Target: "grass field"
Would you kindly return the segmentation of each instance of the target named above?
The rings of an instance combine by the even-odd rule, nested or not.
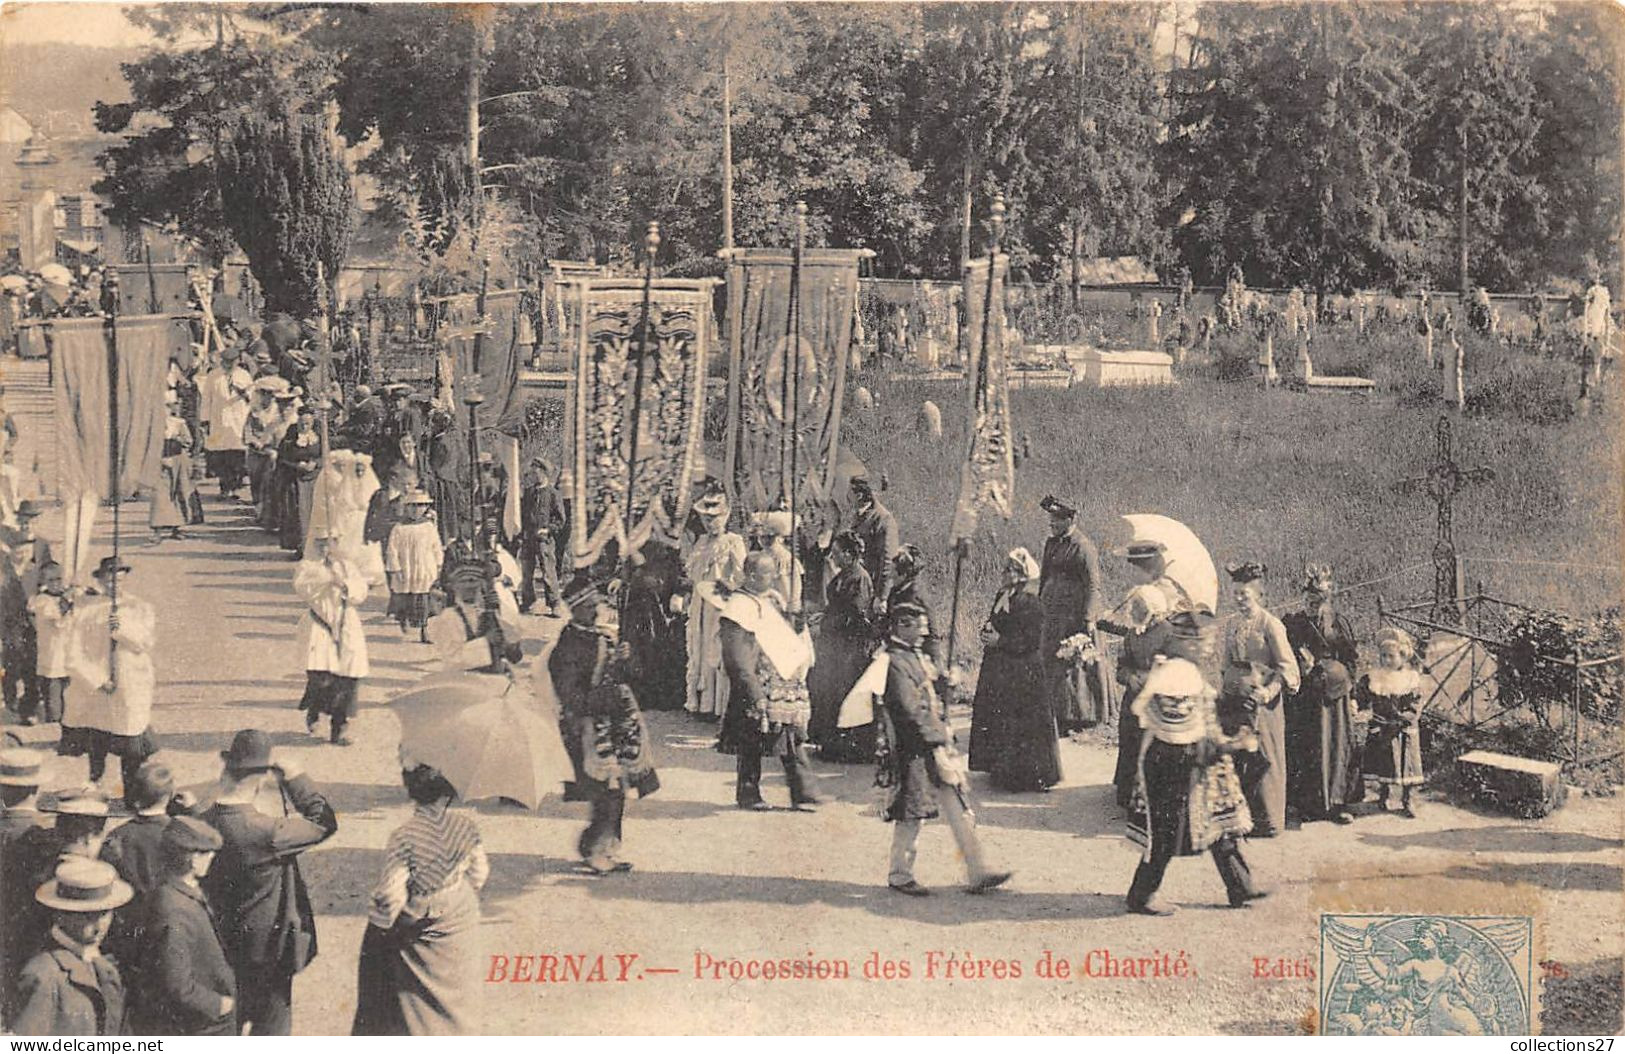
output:
[[[1351,591],[1344,604],[1370,634],[1376,598],[1420,598],[1431,591],[1435,512],[1431,499],[1394,492],[1396,481],[1424,474],[1433,457],[1439,375],[1420,362],[1414,341],[1391,334],[1368,343],[1321,341],[1319,371],[1361,373],[1378,380],[1378,395],[1368,398],[1300,393],[1218,380],[1216,365],[1181,371],[1175,389],[1019,390],[1013,396],[1017,433],[1028,437],[1032,456],[1019,465],[1014,519],[986,523],[966,564],[959,624],[961,653],[977,651],[973,636],[990,603],[1005,552],[1019,544],[1039,553],[1048,528],[1037,502],[1048,492],[1075,498],[1084,532],[1108,542],[1122,532],[1121,513],[1158,512],[1185,521],[1207,542],[1217,564],[1246,557],[1268,563],[1267,599],[1278,612],[1291,609],[1304,562],[1330,562],[1343,586],[1387,580]],[[1470,584],[1522,603],[1589,614],[1620,603],[1621,443],[1616,402],[1602,401],[1585,417],[1550,412],[1565,399],[1564,380],[1578,375],[1570,366],[1488,347],[1470,349],[1468,413],[1453,418],[1458,463],[1492,467],[1496,479],[1467,488],[1455,505],[1454,532]],[[957,385],[874,381],[877,410],[848,416],[842,440],[890,485],[882,499],[897,515],[904,539],[918,543],[931,557],[926,593],[947,611],[953,577],[947,537],[965,438],[964,387]],[[930,398],[942,407],[945,437],[937,442],[915,436],[914,422],[921,400]],[[1116,598],[1129,582],[1121,559],[1104,557],[1107,596]]]

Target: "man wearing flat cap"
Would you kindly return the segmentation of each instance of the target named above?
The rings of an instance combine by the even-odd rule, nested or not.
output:
[[[21,1035],[114,1036],[124,1033],[125,988],[117,966],[98,949],[107,932],[113,910],[129,902],[133,893],[108,864],[86,859],[68,859],[55,866],[54,876],[40,886],[34,899],[50,919],[49,944],[30,959],[18,977],[16,1011],[8,1021],[9,1029]]]
[[[1045,543],[1041,567],[1039,595],[1043,613],[1040,652],[1045,668],[1050,701],[1060,733],[1064,735],[1101,722],[1110,708],[1110,677],[1095,627],[1100,611],[1099,587],[1101,578],[1098,550],[1076,524],[1077,508],[1069,501],[1047,495],[1039,505],[1049,515],[1051,536]],[[1057,655],[1065,642],[1080,635],[1103,657],[1085,664]]]
[[[223,845],[221,836],[203,821],[183,816],[172,821],[161,838],[165,879],[141,904],[142,941],[133,968],[126,970],[130,999],[131,1032],[137,1035],[236,1035],[236,978],[226,958],[213,912],[200,884]]]
[[[240,731],[222,756],[224,767],[216,803],[199,817],[222,835],[222,849],[201,885],[209,904],[215,911],[222,942],[237,979],[238,1021],[256,1035],[290,1035],[292,980],[317,954],[314,911],[297,861],[301,852],[328,839],[339,826],[332,807],[312,782],[287,759],[273,759],[267,735],[253,729]]]
[[[894,580],[893,559],[901,549],[900,534],[894,515],[878,500],[868,477],[860,475],[850,479],[849,490],[854,510],[850,528],[864,544],[862,560],[872,582],[873,612],[876,616],[884,614]]]

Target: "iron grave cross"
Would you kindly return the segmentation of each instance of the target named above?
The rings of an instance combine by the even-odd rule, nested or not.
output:
[[[1452,522],[1454,497],[1470,483],[1486,482],[1494,478],[1493,470],[1486,467],[1463,469],[1453,459],[1451,422],[1449,416],[1441,416],[1436,427],[1436,458],[1425,476],[1401,481],[1395,489],[1410,494],[1420,489],[1437,503],[1437,537],[1432,553],[1435,572],[1433,604],[1429,620],[1454,622],[1460,620],[1458,566],[1453,537]]]

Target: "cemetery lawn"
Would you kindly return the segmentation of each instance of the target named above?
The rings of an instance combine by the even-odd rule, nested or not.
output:
[[[1348,594],[1342,603],[1365,641],[1375,629],[1377,594],[1388,603],[1430,596],[1437,513],[1431,498],[1394,491],[1396,481],[1424,475],[1435,454],[1436,405],[1382,391],[1371,397],[1307,394],[1175,372],[1179,383],[1172,389],[1021,389],[1012,392],[1015,432],[1030,443],[1030,457],[1019,460],[1013,519],[986,518],[965,567],[958,627],[961,657],[976,658],[975,632],[988,610],[1007,551],[1020,544],[1040,556],[1048,522],[1037,503],[1049,492],[1074,500],[1084,532],[1101,544],[1108,606],[1131,584],[1123,560],[1103,551],[1124,538],[1120,514],[1155,511],[1185,522],[1206,542],[1221,573],[1226,560],[1257,559],[1269,565],[1265,599],[1278,614],[1295,607],[1303,564],[1329,561]],[[1456,550],[1466,559],[1467,587],[1528,605],[1590,615],[1619,604],[1621,435],[1615,421],[1614,385],[1589,415],[1538,424],[1511,412],[1452,414],[1456,460],[1463,467],[1489,466],[1494,481],[1467,486],[1454,505]],[[890,485],[880,498],[897,516],[903,540],[918,543],[928,556],[924,592],[947,619],[953,578],[948,536],[966,438],[964,386],[874,379],[877,409],[847,413],[842,442]],[[944,437],[935,441],[915,435],[915,416],[923,399],[936,400],[943,410]],[[1221,590],[1221,612],[1232,606]]]

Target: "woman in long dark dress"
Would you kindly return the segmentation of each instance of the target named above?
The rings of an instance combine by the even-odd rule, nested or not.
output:
[[[832,540],[827,563],[837,570],[825,587],[825,604],[818,635],[815,661],[807,677],[812,709],[809,737],[818,745],[821,759],[839,762],[864,762],[874,760],[874,724],[839,730],[836,725],[842,703],[870,661],[873,645],[873,629],[869,618],[872,607],[872,582],[863,564],[864,542],[854,533],[846,530]]]
[[[629,662],[636,681],[639,702],[642,710],[681,710],[684,703],[686,662],[686,622],[682,615],[672,613],[670,608],[682,571],[677,551],[673,547],[653,541],[644,551],[644,563],[631,573],[622,621],[622,637],[632,650]]]
[[[457,793],[438,771],[426,765],[413,765],[403,770],[403,780],[415,807],[409,819],[388,837],[383,871],[374,890],[358,967],[358,1004],[352,1028],[352,1035],[468,1035],[479,1030],[479,891],[488,877],[489,867],[478,828],[469,814],[450,808]]]
[[[281,496],[279,534],[281,547],[302,557],[304,541],[309,527],[315,483],[319,473],[321,454],[320,437],[315,428],[314,409],[307,405],[300,409],[297,422],[288,432],[278,447],[277,468],[278,486]]]
[[[985,650],[973,706],[970,740],[970,769],[990,772],[996,785],[1008,791],[1044,791],[1061,780],[1058,737],[1053,714],[1045,699],[1039,650],[1043,613],[1037,596],[1038,564],[1027,550],[1020,547],[1009,554],[1003,582],[982,635]]]
[[[1352,674],[1359,660],[1352,625],[1331,606],[1334,584],[1330,568],[1313,564],[1307,569],[1304,585],[1304,610],[1288,614],[1282,621],[1301,670],[1301,689],[1287,703],[1288,797],[1303,820],[1329,819],[1341,825],[1353,822],[1347,806],[1364,799],[1361,754],[1349,703]]]

